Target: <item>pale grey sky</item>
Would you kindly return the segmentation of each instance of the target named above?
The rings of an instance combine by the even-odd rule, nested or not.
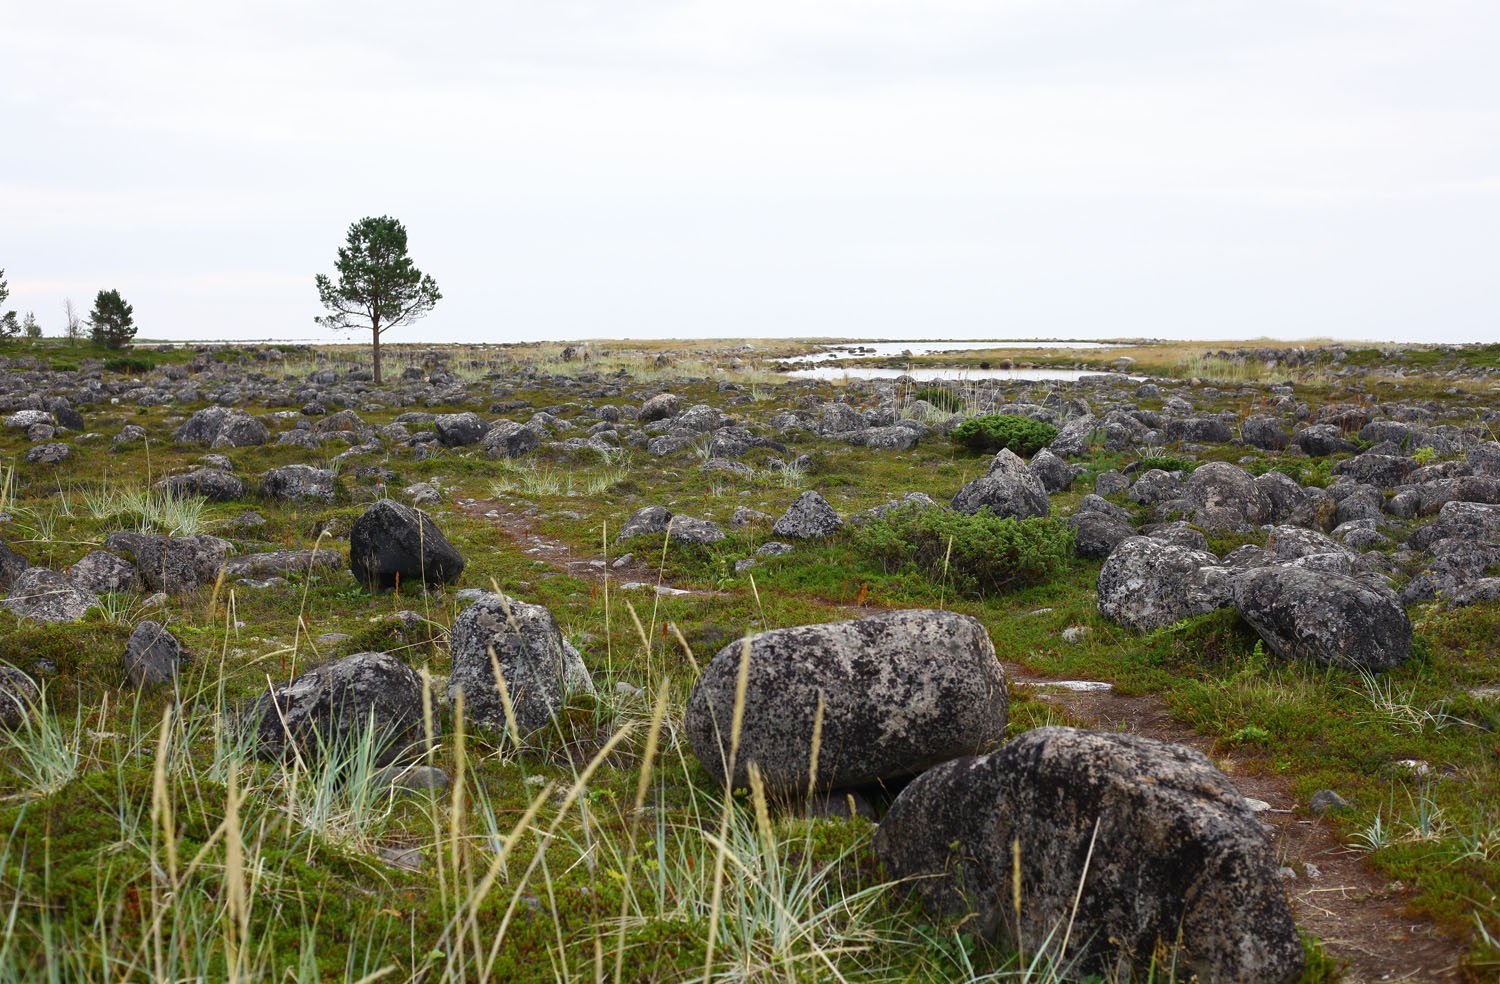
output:
[[[845,0],[414,2],[0,0],[0,256],[17,310],[35,309],[48,335],[59,331],[64,296],[86,308],[99,288],[118,288],[135,306],[143,337],[338,338],[318,328],[314,273],[328,272],[350,221],[392,213],[407,224],[414,259],[446,294],[429,319],[385,336],[389,342],[601,337],[815,335],[890,337],[1338,337],[1417,341],[1500,340],[1500,4],[1492,0]]]

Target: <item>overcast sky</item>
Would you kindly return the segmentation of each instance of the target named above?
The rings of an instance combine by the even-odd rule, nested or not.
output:
[[[407,224],[413,258],[446,296],[425,322],[387,334],[387,342],[685,336],[1344,338],[1456,342],[1500,337],[1500,2],[1430,0],[836,0],[419,2],[0,0],[0,259],[13,289],[8,307],[35,310],[47,334],[58,332],[65,296],[87,308],[98,288],[117,288],[134,305],[143,338],[322,338],[313,274],[328,271],[351,221],[390,213]]]

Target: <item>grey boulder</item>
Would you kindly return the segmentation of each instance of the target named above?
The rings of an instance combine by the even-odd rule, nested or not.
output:
[[[201,468],[185,474],[171,476],[161,483],[163,489],[174,498],[201,497],[213,502],[225,502],[240,498],[244,495],[244,484],[242,480],[230,472],[213,468]]]
[[[986,751],[1002,742],[1009,714],[1005,675],[984,626],[968,616],[938,610],[890,611],[864,619],[767,631],[749,639],[748,679],[738,753],[731,776],[727,767],[738,678],[745,641],[726,644],[706,667],[689,698],[684,724],[694,753],[716,781],[745,786],[752,763],[759,769],[769,790],[780,796],[807,794],[809,787],[840,788],[911,775],[952,758]],[[821,703],[822,720],[815,781],[812,772],[813,738]]]
[[[335,499],[335,476],[332,471],[303,464],[292,464],[270,470],[262,478],[261,491],[266,497],[279,501],[312,501],[330,503]]]
[[[29,567],[16,578],[9,595],[0,605],[22,618],[40,622],[61,623],[78,621],[84,618],[89,609],[100,606],[100,600],[94,593],[75,586],[61,573],[42,567]]]
[[[574,691],[594,692],[592,680],[578,653],[563,637],[554,616],[542,606],[522,602],[501,594],[487,593],[459,614],[450,631],[452,669],[447,693],[453,701],[462,693],[466,720],[499,733],[507,730],[506,697],[517,727],[524,735],[546,727],[561,709],[568,694]]]
[[[1058,946],[1066,934],[1083,969],[1121,980],[1149,970],[1160,946],[1180,976],[1222,982],[1291,982],[1303,971],[1303,949],[1279,878],[1273,847],[1250,808],[1228,779],[1197,750],[1130,735],[1047,727],[1028,732],[991,755],[946,763],[920,776],[897,797],[875,835],[875,849],[891,873],[910,882],[927,906],[948,916],[977,913],[977,928],[1030,954]],[[1018,862],[1022,896],[1019,916],[1011,906],[1013,867]]]
[[[15,730],[23,727],[39,705],[40,692],[34,681],[22,671],[13,666],[0,664],[0,728]]]
[[[1021,518],[1047,516],[1051,509],[1047,492],[1040,479],[1031,471],[1023,460],[1006,448],[996,454],[986,475],[962,487],[951,501],[952,509],[972,515],[986,509],[1003,518]]]
[[[271,686],[257,703],[250,718],[257,734],[259,755],[277,761],[295,754],[305,761],[321,760],[325,755],[346,756],[369,728],[377,759],[382,764],[387,764],[420,743],[424,735],[423,688],[419,676],[397,657],[384,653],[364,651],[312,669],[286,683]]]
[[[133,564],[114,554],[103,550],[95,550],[86,555],[68,569],[66,578],[75,586],[95,594],[132,592],[138,590],[141,585],[139,573]]]
[[[382,499],[374,504],[353,523],[350,535],[350,569],[356,579],[369,588],[393,588],[400,582],[434,584],[451,583],[457,580],[465,566],[465,560],[425,512],[389,499]]]
[[[832,535],[843,528],[843,521],[823,496],[815,491],[808,491],[801,494],[786,511],[773,525],[772,530],[776,535],[794,539],[813,539]]]
[[[179,641],[162,625],[148,619],[137,624],[128,641],[124,655],[124,667],[127,680],[136,687],[146,687],[170,683],[176,676],[180,667],[185,661],[185,655]]]
[[[1133,536],[1119,542],[1102,567],[1098,579],[1098,610],[1103,617],[1141,632],[1162,628],[1187,618],[1207,613],[1225,606],[1231,598],[1230,574],[1212,554],[1144,536]]]
[[[1236,575],[1232,584],[1235,608],[1277,654],[1288,659],[1304,659],[1348,669],[1378,671],[1401,665],[1411,654],[1412,625],[1395,594],[1387,589],[1341,574],[1295,566],[1275,566],[1254,569]]]

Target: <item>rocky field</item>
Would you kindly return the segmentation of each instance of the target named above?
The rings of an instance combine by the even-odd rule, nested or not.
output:
[[[884,365],[1101,369],[1077,380],[797,381],[773,371],[806,345],[692,342],[386,349],[388,382],[375,388],[358,348],[0,348],[0,980],[1173,981],[1496,980],[1500,965],[1500,349],[1140,345],[1084,352],[948,353]]]

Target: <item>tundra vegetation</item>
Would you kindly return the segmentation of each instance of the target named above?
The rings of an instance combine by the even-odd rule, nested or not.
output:
[[[1341,980],[1391,973],[1419,980],[1492,980],[1500,970],[1500,411],[1500,347],[1378,349],[1253,343],[947,355],[894,361],[901,366],[1051,365],[1101,370],[1076,381],[815,382],[774,371],[812,346],[787,340],[386,347],[383,386],[360,347],[149,345],[0,343],[0,980],[877,981]]]

